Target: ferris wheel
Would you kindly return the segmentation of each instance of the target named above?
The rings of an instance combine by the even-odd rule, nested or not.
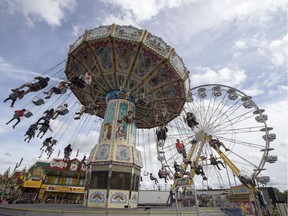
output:
[[[228,86],[216,84],[209,84],[196,87],[191,89],[191,93],[180,115],[167,125],[168,130],[166,142],[157,142],[158,159],[161,163],[163,167],[172,173],[176,173],[173,167],[174,163],[182,164],[182,169],[194,177],[194,183],[202,181],[203,186],[218,188],[227,188],[242,183],[249,187],[254,187],[256,177],[265,169],[264,166],[266,162],[272,163],[277,160],[277,156],[268,155],[271,150],[270,143],[276,139],[276,135],[270,131],[274,128],[267,126],[268,115],[264,114],[265,110],[258,107],[251,97],[236,89]],[[185,145],[186,153],[185,158],[177,152],[175,145],[177,138]],[[205,174],[205,178],[197,177],[193,168],[193,162],[202,166]],[[187,113],[192,113],[195,115],[197,124],[192,127],[188,126],[186,119]],[[221,143],[217,146],[213,146],[212,139]],[[212,163],[210,159],[212,156],[216,159],[217,163]],[[174,175],[175,181],[177,180]]]

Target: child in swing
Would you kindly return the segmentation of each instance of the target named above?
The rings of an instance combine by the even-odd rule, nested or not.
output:
[[[51,97],[53,93],[58,94],[65,94],[67,90],[68,87],[67,82],[63,81],[61,81],[56,88],[55,86],[48,90],[50,91],[46,92],[43,93],[48,95],[44,98],[47,99],[51,98]]]
[[[150,173],[150,180],[154,181],[154,182],[157,186],[157,183],[159,183],[157,179],[157,178],[154,177],[152,173]]]
[[[49,129],[52,133],[53,132],[50,126],[50,120],[46,120],[45,118],[44,123],[38,123],[36,124],[43,125],[39,128],[39,132],[37,136],[38,137],[40,136],[40,138],[40,139],[43,138],[43,137],[47,132]],[[41,136],[40,135],[42,132],[42,136]]]
[[[62,160],[70,160],[70,156],[72,152],[72,149],[71,144],[68,144],[64,149],[64,159]]]
[[[13,126],[13,130],[16,126],[16,125],[20,123],[21,119],[21,117],[25,117],[24,116],[26,109],[21,109],[23,110],[16,110],[14,113],[14,115],[12,119],[5,124],[7,125],[11,122],[16,119],[17,121]]]
[[[24,136],[28,136],[24,139],[25,142],[28,138],[28,142],[27,140],[28,144],[31,140],[31,139],[35,137],[36,132],[37,128],[38,130],[37,123],[35,123],[31,125],[30,126]]]
[[[12,100],[10,107],[13,108],[15,103],[17,99],[21,100],[23,97],[23,93],[26,91],[22,90],[16,90],[12,92],[9,96],[9,97],[4,100],[4,104],[5,103],[9,100]]]

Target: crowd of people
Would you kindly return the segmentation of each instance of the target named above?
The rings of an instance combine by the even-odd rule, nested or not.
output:
[[[51,122],[60,116],[63,116],[69,113],[68,103],[63,103],[56,107],[44,111],[43,115],[35,122],[29,126],[24,136],[24,141],[29,143],[35,136],[40,138],[40,139],[44,137],[48,130],[53,131],[51,127]],[[17,100],[22,100],[27,93],[37,92],[46,88],[49,84],[50,78],[48,77],[36,76],[33,81],[25,83],[16,88],[10,90],[13,92],[4,100],[4,103],[11,101],[10,107],[13,108]],[[92,76],[88,73],[83,74],[85,75],[75,76],[70,79],[66,81],[61,81],[47,91],[42,92],[47,95],[43,98],[47,100],[54,95],[62,95],[66,93],[69,88],[80,88],[82,89],[90,85],[92,81]],[[8,125],[12,122],[15,123],[12,125],[13,129],[21,122],[24,117],[29,118],[34,114],[25,108],[15,110],[13,117],[5,124]],[[58,142],[52,137],[48,137],[43,141],[43,145],[40,149],[47,153],[49,159],[54,149],[52,148]],[[72,151],[71,144],[70,143],[64,150],[64,159],[68,161]],[[80,116],[74,119],[79,119],[84,113],[88,113],[86,107],[91,107],[91,105],[83,106],[82,107],[79,112],[75,113],[75,114]],[[33,101],[34,104],[38,106],[44,103],[44,99],[38,99],[38,101]],[[94,110],[98,111],[100,109],[100,105],[97,100]],[[43,152],[41,152],[41,156]]]
[[[201,176],[204,181],[207,180],[207,176],[206,176],[202,165],[204,161],[210,161],[210,165],[215,166],[220,170],[219,163],[224,169],[227,166],[221,161],[221,157],[217,159],[211,152],[210,157],[203,155],[193,161],[187,160],[187,154],[186,145],[197,145],[197,139],[193,138],[186,144],[182,141],[180,139],[176,139],[175,147],[177,151],[181,156],[183,160],[181,164],[179,164],[175,160],[173,165],[174,171],[174,177],[169,177],[169,173],[163,172],[163,168],[158,171],[158,177],[164,180],[166,184],[169,179],[175,179],[185,177],[185,176],[190,177],[195,174]],[[156,130],[157,144],[161,147],[163,147],[167,138],[168,129],[166,125],[162,124],[162,125],[158,126]],[[230,151],[218,138],[215,138],[211,135],[205,135],[207,142],[212,149],[219,150],[221,153],[220,147],[224,147],[225,151]],[[197,120],[195,115],[191,112],[187,112],[184,120],[189,128],[193,130],[198,127],[199,124]],[[158,184],[158,180],[154,177],[152,173],[150,175],[150,180],[154,181],[155,184]],[[187,165],[190,165],[190,169],[188,169]],[[204,163],[207,164],[207,162]]]

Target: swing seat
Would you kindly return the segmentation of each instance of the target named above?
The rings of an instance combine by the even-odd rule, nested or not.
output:
[[[42,126],[40,129],[40,131],[45,132],[47,132],[49,128],[48,126]]]
[[[149,174],[149,172],[148,171],[144,171],[143,174],[144,176],[148,176]]]
[[[84,79],[84,75],[83,77],[81,74],[78,80],[77,79],[75,83],[78,88],[85,88],[86,87],[86,83]]]
[[[67,88],[63,88],[62,90],[61,88],[61,94],[65,94],[67,90]]]
[[[54,93],[57,95],[61,94],[65,94],[67,90],[66,88],[61,89],[57,88],[55,88]]]
[[[29,118],[34,115],[33,114],[31,111],[26,111],[24,115],[26,118]]]
[[[8,96],[13,100],[16,100],[19,96],[19,94],[15,92],[14,92]]]
[[[43,99],[37,99],[39,98],[32,100],[33,104],[37,106],[43,105],[45,102]]]
[[[59,116],[60,115],[64,115],[68,114],[69,110],[67,109],[63,109],[65,110],[58,111]]]

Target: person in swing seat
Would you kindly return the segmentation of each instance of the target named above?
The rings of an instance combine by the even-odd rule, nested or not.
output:
[[[34,78],[34,79],[39,81],[35,82],[36,83],[30,82],[26,83],[15,89],[12,89],[12,91],[16,91],[22,89],[26,87],[28,87],[28,91],[27,89],[23,94],[23,96],[31,92],[36,92],[47,87],[48,83],[50,79],[49,77],[44,77],[46,78],[39,76]]]
[[[36,131],[38,128],[37,123],[33,123],[35,124],[30,125],[24,136],[28,136],[24,139],[25,142],[28,138],[28,142],[27,140],[28,144],[31,140],[31,139],[35,137]]]
[[[37,122],[35,123],[38,123],[42,120],[46,121],[47,120],[51,120],[53,117],[55,113],[53,108],[50,109],[45,111],[44,112],[43,114],[45,115],[43,117],[39,118]]]
[[[79,120],[84,113],[93,113],[97,114],[98,111],[99,113],[100,107],[100,102],[98,101],[97,100],[94,106],[94,104],[90,104],[86,106],[83,105],[80,110],[81,111],[74,113],[77,115],[79,116],[74,117],[75,120]]]
[[[58,116],[59,115],[66,115],[68,112],[68,104],[66,103],[63,105],[59,105],[55,110],[54,114],[52,118],[54,121]]]
[[[196,121],[196,118],[194,114],[190,112],[187,112],[186,116],[185,121],[190,128],[193,129],[194,129],[195,126],[196,128],[199,123]]]
[[[90,85],[92,81],[92,77],[90,76],[88,72],[87,71],[83,77],[83,75],[77,76],[75,76],[70,79],[70,83],[69,86],[73,87],[84,88],[85,88],[85,87]]]
[[[53,137],[48,137],[50,138],[46,138],[43,142],[42,147],[39,149],[41,150],[45,147],[49,146],[52,142]]]
[[[182,142],[181,143],[179,139],[176,139],[176,144],[175,145],[177,150],[179,154],[182,154],[183,158],[186,158],[187,157],[186,148],[185,150],[185,146]]]
[[[71,144],[68,144],[64,149],[64,159],[62,160],[70,160],[70,156],[72,152],[72,149]]]
[[[158,142],[161,140],[165,141],[167,137],[167,134],[168,130],[166,126],[165,125],[161,125],[163,126],[158,127],[156,131],[157,139]]]
[[[166,183],[167,183],[168,177],[167,173],[165,173],[164,174],[163,169],[160,169],[158,172],[158,176],[160,179],[164,178],[165,182]]]
[[[7,125],[11,122],[16,119],[17,121],[13,126],[13,130],[16,126],[16,125],[20,123],[21,119],[21,117],[25,117],[24,116],[26,109],[21,109],[23,110],[18,110],[14,111],[14,115],[12,119],[5,124]]]
[[[56,88],[55,86],[49,89],[48,92],[45,92],[43,93],[48,95],[44,98],[47,99],[52,98],[50,97],[54,94],[52,93],[59,94],[65,94],[67,90],[68,86],[67,82],[63,81],[61,81]]]
[[[12,100],[10,107],[11,107],[13,108],[15,103],[17,99],[21,100],[23,97],[23,93],[26,91],[22,90],[15,90],[8,96],[9,97],[5,99],[4,102],[5,104],[8,100]]]
[[[157,186],[157,183],[159,183],[157,178],[154,177],[152,173],[150,173],[150,180],[154,181],[154,182]]]
[[[224,168],[225,168],[224,163],[223,165],[222,161],[216,159],[213,155],[214,154],[210,154],[210,158],[209,158],[211,166],[212,165],[217,166],[218,170],[222,170],[221,169],[218,165],[220,163],[223,167]]]
[[[225,151],[229,151],[230,149],[225,146],[224,143],[220,142],[218,138],[216,138],[216,139],[211,136],[213,135],[210,135],[208,136],[209,140],[208,139],[209,144],[212,148],[220,150],[221,145],[223,148],[224,146]]]
[[[201,175],[203,179],[203,180],[207,180],[207,177],[206,177],[202,166],[195,161],[193,162],[193,166],[190,166],[192,167],[190,168],[195,170],[195,174],[197,175]]]
[[[39,128],[39,132],[37,136],[38,138],[40,135],[40,139],[43,138],[43,137],[47,132],[49,129],[52,133],[53,132],[50,126],[50,120],[44,119],[44,123],[38,123],[36,124],[43,125]],[[40,134],[42,133],[43,133],[41,137]]]

